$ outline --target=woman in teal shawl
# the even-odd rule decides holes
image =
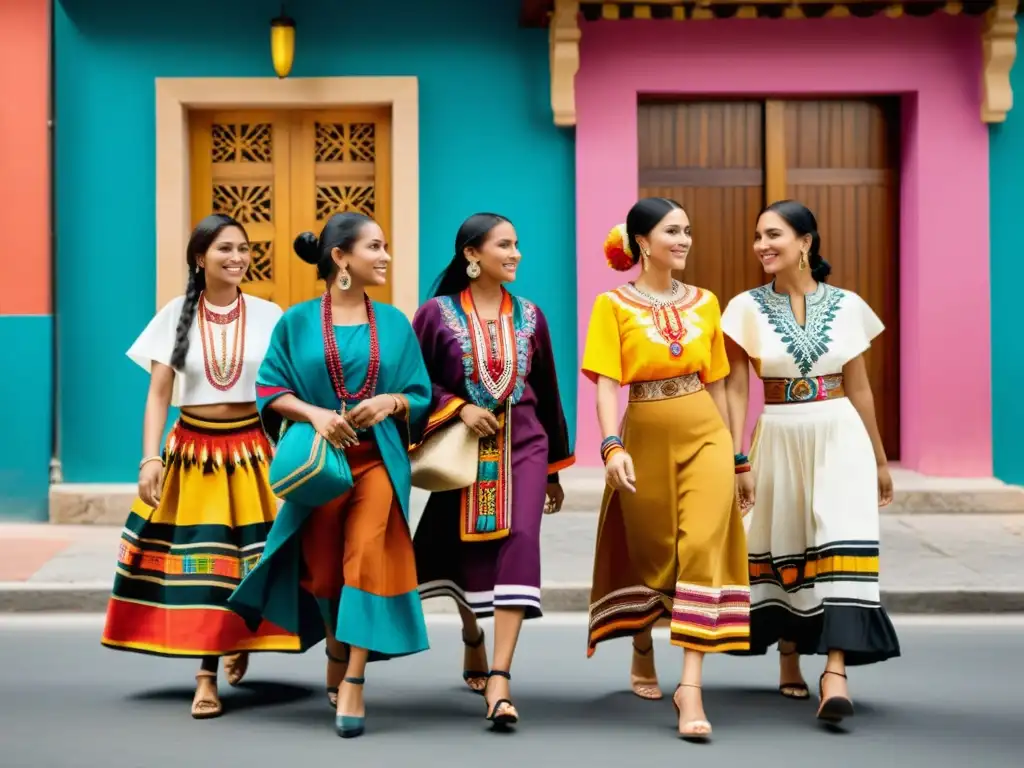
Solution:
[[[354,212],[333,215],[318,238],[308,232],[295,239],[295,250],[303,260],[314,264],[329,288],[321,298],[292,306],[276,327],[257,380],[257,403],[267,434],[277,440],[290,423],[308,422],[329,443],[343,451],[354,480],[351,489],[330,503],[314,508],[286,500],[269,534],[263,558],[232,594],[228,604],[254,628],[264,620],[299,634],[303,651],[327,637],[328,693],[337,714],[336,727],[341,737],[359,736],[364,728],[363,677],[366,662],[417,653],[429,648],[420,599],[409,521],[410,470],[407,452],[410,432],[416,433],[427,416],[431,399],[431,384],[411,324],[397,308],[369,300],[364,289],[385,283],[390,260],[381,228],[372,220]]]

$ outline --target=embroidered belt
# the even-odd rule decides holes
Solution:
[[[629,402],[665,400],[695,393],[705,389],[698,373],[692,373],[667,379],[634,383],[630,385]]]
[[[765,404],[783,404],[818,401],[846,397],[842,373],[815,377],[763,379]]]

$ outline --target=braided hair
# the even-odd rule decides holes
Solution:
[[[229,227],[235,227],[239,229],[248,242],[248,235],[242,225],[232,217],[224,214],[212,214],[201,220],[190,235],[187,248],[188,282],[184,299],[176,330],[175,340],[171,358],[171,367],[178,371],[183,370],[190,344],[189,333],[197,311],[199,297],[206,287],[206,276],[205,269],[198,266],[198,258],[206,253],[223,230]]]

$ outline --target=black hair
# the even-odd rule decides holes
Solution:
[[[492,230],[501,223],[511,223],[509,219],[499,214],[483,212],[474,214],[465,220],[460,227],[455,238],[454,255],[450,263],[441,273],[435,281],[430,293],[432,297],[460,294],[470,285],[470,279],[466,271],[469,263],[465,255],[465,248],[480,248],[486,241]]]
[[[316,266],[318,277],[329,284],[339,268],[331,255],[336,247],[344,252],[350,252],[359,238],[364,226],[375,220],[359,212],[342,212],[333,214],[326,222],[319,237],[308,231],[301,234],[296,238],[293,244],[294,251],[303,261]]]
[[[198,258],[206,253],[223,230],[230,227],[239,228],[248,243],[249,238],[245,228],[234,217],[218,213],[209,215],[200,221],[192,232],[187,245],[186,254],[188,269],[188,281],[184,301],[177,325],[174,345],[170,360],[172,368],[179,371],[183,369],[190,344],[189,333],[196,314],[200,294],[205,290],[206,284],[205,268],[198,268]]]
[[[647,236],[667,214],[676,209],[685,211],[682,204],[672,199],[660,197],[647,197],[639,200],[633,205],[626,217],[626,225],[628,244],[632,258],[633,265],[637,264],[641,255],[641,251],[637,236]]]
[[[816,219],[812,212],[803,204],[794,200],[781,200],[766,206],[761,212],[758,217],[767,212],[772,212],[781,217],[796,233],[798,237],[811,236],[811,245],[807,255],[812,277],[819,282],[826,282],[831,272],[831,266],[820,254],[821,239]]]

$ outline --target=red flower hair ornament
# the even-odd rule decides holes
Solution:
[[[628,271],[636,265],[629,245],[626,224],[619,224],[610,231],[604,243],[604,252],[607,262],[612,269],[623,272]]]

